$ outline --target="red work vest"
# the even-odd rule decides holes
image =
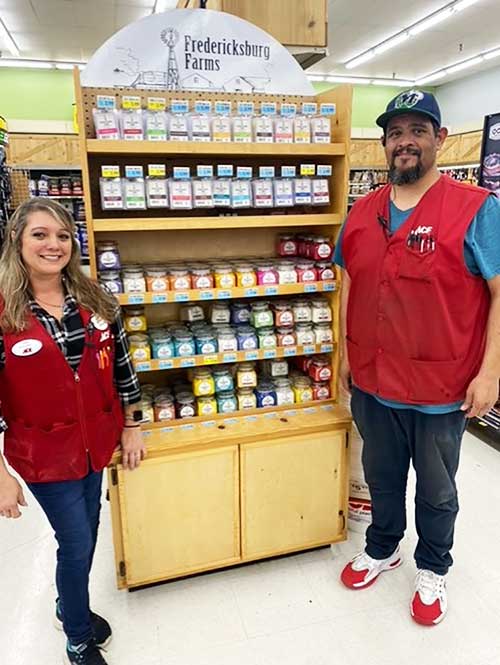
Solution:
[[[113,383],[114,341],[109,324],[80,307],[80,312],[85,330],[85,348],[78,371],[73,371],[58,346],[40,321],[30,313],[28,328],[20,333],[4,333],[4,342],[6,359],[4,369],[0,371],[0,397],[3,415],[7,422],[4,450],[9,463],[26,482],[44,482],[80,479],[89,472],[88,459],[93,470],[98,471],[106,466],[119,442],[123,426],[122,409]]]
[[[489,291],[485,280],[470,274],[464,261],[464,240],[468,227],[489,194],[486,190],[459,183],[443,175],[425,194],[404,224],[390,237],[384,228],[389,215],[391,185],[385,186],[356,203],[349,214],[343,239],[343,254],[346,268],[351,280],[347,317],[347,337],[348,355],[354,384],[361,389],[384,398],[410,404],[445,404],[463,400],[468,385],[478,372],[483,358],[490,301]],[[408,244],[418,233],[418,241]]]

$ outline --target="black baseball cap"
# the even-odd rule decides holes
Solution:
[[[377,118],[376,123],[385,130],[390,119],[396,116],[409,113],[419,113],[426,116],[441,128],[441,114],[439,106],[436,99],[432,93],[426,92],[416,89],[412,89],[401,93],[389,102],[385,112]]]

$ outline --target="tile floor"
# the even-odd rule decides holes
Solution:
[[[416,535],[411,517],[403,549],[407,561],[400,569],[383,575],[373,587],[359,593],[344,589],[337,579],[345,561],[362,548],[363,537],[353,532],[348,542],[329,548],[179,581],[133,593],[119,592],[114,587],[113,556],[107,503],[92,578],[93,607],[112,621],[115,637],[106,657],[110,665],[401,665],[500,665],[500,518],[500,454],[469,434],[465,435],[459,481],[461,508],[457,526],[454,554],[456,563],[449,577],[450,612],[443,624],[429,630],[411,622],[408,607],[415,570],[412,555]],[[51,532],[33,499],[28,498],[30,505],[20,521],[0,521],[0,663],[7,665],[53,665],[61,663],[64,638],[52,628],[54,544]],[[410,488],[408,505],[411,510],[413,500]]]

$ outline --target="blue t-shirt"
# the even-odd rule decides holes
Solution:
[[[464,257],[467,268],[471,274],[481,276],[487,281],[500,274],[500,199],[490,195],[483,204],[469,226],[464,241]],[[373,395],[379,402],[392,408],[411,409],[430,414],[439,414],[448,413],[459,409],[462,402],[439,405],[412,405],[383,399]],[[392,201],[390,207],[390,227],[391,233],[396,232],[400,226],[404,224],[413,209],[403,211],[398,209]],[[345,268],[342,250],[342,239],[348,217],[342,228],[335,248],[334,261],[340,267]]]

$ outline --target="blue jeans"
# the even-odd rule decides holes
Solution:
[[[380,404],[373,396],[353,387],[351,406],[353,416],[364,442],[362,457],[365,478],[370,490],[372,505],[372,523],[366,533],[366,553],[374,559],[387,558],[394,552],[406,529],[406,488],[410,460],[416,471],[415,513],[418,542],[415,552],[416,567],[444,575],[453,562],[450,552],[453,544],[454,526],[459,507],[455,479],[459,461],[461,442],[466,423],[465,413],[459,411],[438,415],[425,414],[411,409],[396,409]]]
[[[64,630],[70,642],[76,645],[84,642],[92,637],[89,603],[89,578],[97,537],[101,504],[102,471],[98,473],[91,471],[86,477],[80,480],[28,484],[29,488],[45,513],[54,531],[59,546],[57,552],[56,583],[63,619]]]

